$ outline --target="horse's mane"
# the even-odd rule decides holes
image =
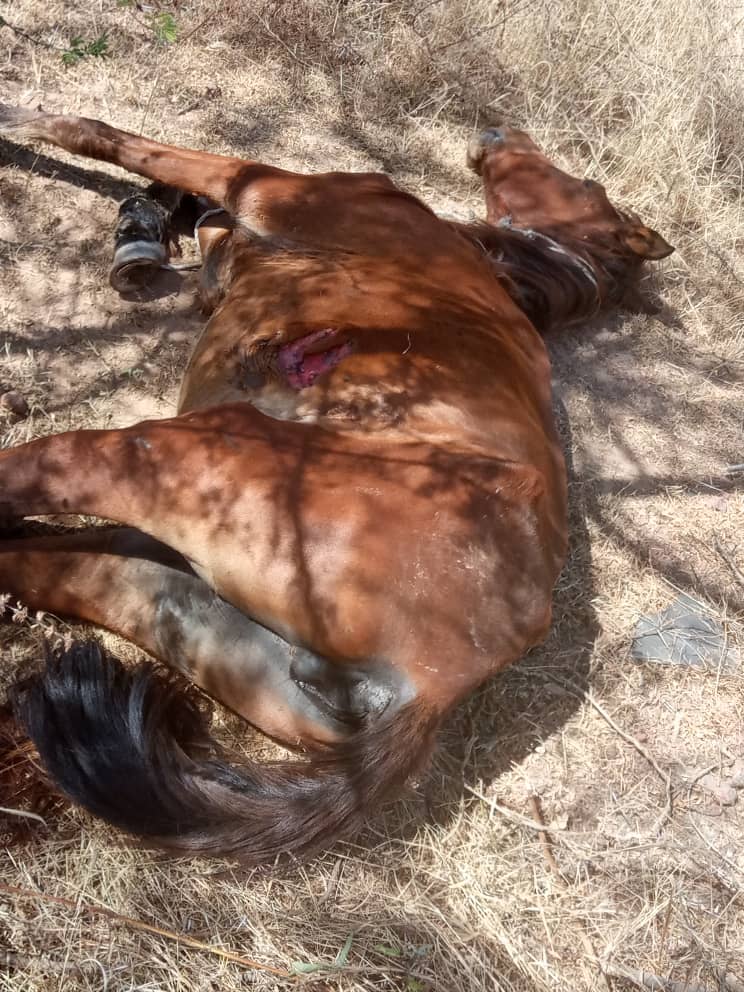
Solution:
[[[539,331],[544,332],[586,320],[603,310],[618,305],[640,267],[639,262],[607,238],[597,237],[585,241],[557,229],[533,230],[517,228],[506,224],[496,226],[483,222],[468,224],[456,224],[457,229],[486,253],[495,268],[497,276],[512,297]]]

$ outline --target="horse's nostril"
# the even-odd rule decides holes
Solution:
[[[498,127],[488,127],[483,133],[483,137],[487,143],[497,143],[505,140],[505,134],[502,128]]]
[[[506,131],[500,127],[491,126],[484,129],[471,137],[468,145],[467,158],[468,166],[480,175],[485,155],[491,150],[498,147],[505,141]]]

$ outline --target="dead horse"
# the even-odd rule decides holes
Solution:
[[[30,607],[92,622],[126,637],[273,738],[309,755],[277,764],[228,762],[210,740],[203,696],[177,675],[164,676],[149,664],[128,670],[91,644],[74,647],[13,691],[16,714],[35,742],[49,775],[72,800],[130,832],[182,853],[237,856],[250,865],[309,855],[352,830],[429,755],[439,721],[466,694],[545,637],[550,622],[552,588],[566,557],[566,471],[551,412],[550,366],[541,335],[618,305],[638,281],[643,263],[673,251],[660,235],[611,205],[601,185],[572,178],[551,164],[525,133],[491,127],[470,142],[468,163],[482,176],[488,220],[468,225],[443,219],[384,175],[331,172],[308,177],[257,162],[166,146],[92,120],[1,106],[0,130],[7,138],[50,142],[70,152],[113,163],[160,184],[121,217],[112,280],[117,285],[167,258],[168,196],[197,206],[202,298],[212,314],[187,363],[176,416],[116,430],[75,430],[0,452],[0,507],[6,516],[86,513],[125,525],[0,543],[0,587]]]

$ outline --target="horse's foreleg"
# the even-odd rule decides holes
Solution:
[[[134,529],[92,529],[50,537],[34,537],[0,543],[0,593],[9,594],[29,608],[94,623],[119,634],[177,670],[268,735],[292,745],[331,742],[345,737],[366,701],[362,697],[366,686],[360,674],[341,670],[312,653],[292,645],[219,598],[205,582],[197,577],[179,554]],[[315,691],[307,691],[311,681]]]
[[[204,195],[229,208],[234,206],[232,193],[238,193],[254,174],[261,176],[282,171],[241,159],[186,149],[161,143],[114,128],[102,122],[78,116],[52,114],[0,104],[0,134],[17,141],[38,140],[48,142],[75,154],[112,163],[129,171],[188,192]]]

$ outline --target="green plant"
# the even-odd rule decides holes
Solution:
[[[69,48],[63,51],[61,56],[64,66],[72,66],[87,57],[95,57],[102,58],[109,55],[109,44],[107,35],[105,32],[98,37],[90,41],[85,41],[80,35],[71,38]]]
[[[292,974],[299,975],[310,974],[321,971],[336,971],[344,969],[348,963],[348,957],[352,946],[354,935],[352,931],[348,936],[343,946],[339,951],[333,962],[314,961],[308,962],[293,962],[291,969]]]
[[[165,45],[171,44],[176,41],[178,33],[178,25],[173,14],[166,10],[159,10],[144,16],[144,22],[152,33],[156,42]],[[141,13],[141,8],[136,0],[116,0],[119,8],[132,10]]]
[[[162,44],[173,44],[177,38],[178,26],[172,14],[166,11],[162,11],[157,13],[150,15],[149,20],[150,26],[154,34],[157,41]]]

